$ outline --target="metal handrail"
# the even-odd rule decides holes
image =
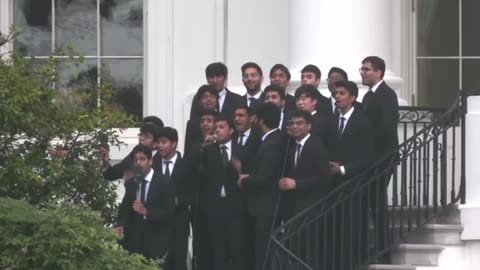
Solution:
[[[335,266],[335,262],[324,263],[328,259],[335,260],[335,250],[329,259],[329,248],[337,248],[342,252],[353,252],[340,244],[335,243],[335,235],[344,240],[343,229],[349,226],[348,230],[354,231],[353,225],[338,224],[336,215],[340,216],[342,221],[345,215],[344,211],[352,211],[355,199],[361,205],[366,204],[370,205],[370,188],[385,179],[385,175],[393,171],[393,197],[390,211],[386,213],[392,225],[386,227],[387,246],[377,243],[382,234],[375,226],[375,241],[368,245],[373,252],[368,251],[355,257],[356,262],[349,262],[350,269],[356,269],[373,261],[388,251],[397,243],[406,239],[407,233],[427,222],[438,210],[439,206],[445,208],[459,201],[465,202],[464,152],[466,97],[467,93],[461,92],[455,103],[449,110],[412,107],[401,107],[399,126],[403,126],[403,135],[407,135],[407,124],[412,124],[413,135],[409,135],[399,146],[397,150],[376,161],[372,166],[355,177],[340,185],[327,195],[283,224],[272,233],[272,248],[270,260],[270,269],[322,269],[318,262],[323,263],[323,268]],[[456,156],[455,140],[456,128],[461,122],[461,148],[460,158]],[[452,161],[450,169],[452,177],[450,186],[447,177],[448,166],[447,158],[450,153]],[[460,159],[460,183],[456,182],[456,171],[458,159]],[[323,230],[324,239],[334,237],[330,242],[326,240],[320,243],[318,230]],[[315,253],[323,252],[323,258],[312,258]],[[452,142],[452,149],[448,149],[449,137]],[[305,238],[305,234],[314,234],[315,237]],[[447,195],[450,187],[450,201]],[[394,224],[397,218],[401,224]],[[365,234],[370,235],[368,227]],[[430,175],[433,179],[430,187]],[[364,229],[365,225],[356,225]],[[331,233],[333,229],[333,236],[324,233]],[[394,213],[398,210],[400,217]],[[341,229],[342,233],[334,232]],[[365,223],[364,219],[359,223]]]

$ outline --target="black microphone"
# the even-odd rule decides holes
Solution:
[[[134,180],[137,185],[136,200],[141,200],[141,197],[142,185],[145,181],[144,179],[145,173],[144,175],[144,170],[141,166],[137,165],[134,165],[132,169],[135,176],[134,175]]]

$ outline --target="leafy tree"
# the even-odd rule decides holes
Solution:
[[[99,158],[99,147],[106,144],[119,146],[118,134],[115,128],[122,128],[134,125],[133,120],[112,103],[111,83],[104,77],[101,85],[97,85],[96,80],[90,80],[86,74],[73,75],[75,81],[80,83],[68,84],[62,76],[62,71],[81,64],[82,59],[61,59],[55,55],[72,55],[69,50],[55,52],[47,61],[41,62],[14,52],[0,56],[0,197],[8,197],[25,200],[38,207],[49,204],[64,202],[85,205],[99,211],[107,223],[112,223],[116,208],[116,186],[104,180],[101,174]],[[0,47],[13,38],[12,34],[7,36],[0,33]]]
[[[132,269],[145,270],[151,270],[158,269],[156,262],[150,261],[139,255],[129,254],[117,244],[117,233],[111,228],[106,228],[98,214],[80,205],[66,204],[45,207],[41,209],[36,208],[23,201],[4,198],[0,198],[0,269],[21,269],[35,270],[39,269],[102,270],[128,270]]]

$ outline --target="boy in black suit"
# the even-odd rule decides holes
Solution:
[[[169,179],[169,186],[175,197],[175,209],[173,219],[171,223],[172,227],[172,234],[169,257],[167,259],[167,269],[172,270],[187,270],[186,261],[188,245],[189,227],[189,206],[193,200],[191,197],[194,191],[190,190],[193,186],[187,182],[186,171],[186,163],[177,150],[178,134],[176,130],[170,127],[164,127],[159,134],[158,150],[162,158],[160,173]]]
[[[229,116],[233,116],[234,109],[242,104],[242,97],[236,93],[232,92],[226,87],[228,78],[228,70],[225,64],[219,62],[215,62],[210,64],[206,67],[205,72],[206,79],[208,84],[213,86],[216,90],[218,94],[219,98],[219,102],[216,108],[218,111]],[[199,103],[200,97],[197,93],[194,97],[192,103],[190,114],[190,119],[198,117],[200,110]]]
[[[246,208],[244,195],[242,190],[237,186],[236,182],[241,171],[241,164],[245,162],[246,154],[242,146],[231,139],[234,132],[233,122],[228,116],[220,115],[215,119],[215,128],[216,142],[206,147],[204,153],[203,164],[206,174],[206,183],[201,183],[207,186],[207,209],[209,224],[211,231],[211,241],[213,249],[214,267],[211,269],[218,270],[228,269],[241,270],[245,270],[245,224]],[[227,262],[227,254],[230,254],[231,262]]]
[[[370,88],[363,98],[362,103],[364,107],[366,114],[370,121],[374,131],[373,135],[375,146],[375,159],[385,158],[385,162],[377,168],[393,168],[398,159],[398,154],[396,151],[399,145],[398,138],[399,108],[398,101],[396,94],[383,80],[386,68],[384,60],[377,56],[368,56],[362,62],[362,66],[360,69],[360,74],[362,78],[362,83]],[[387,230],[388,226],[387,213],[388,196],[387,191],[388,185],[394,169],[390,169],[377,179],[371,188],[371,203],[372,213],[375,220],[377,235],[377,246],[378,250],[384,250],[387,246]],[[385,263],[390,263],[389,255],[388,254],[381,260]]]
[[[257,108],[257,116],[255,122],[259,129],[262,135],[262,142],[255,156],[252,171],[250,175],[240,175],[238,182],[239,186],[244,189],[247,199],[248,212],[254,221],[255,255],[255,265],[254,269],[258,270],[262,269],[267,252],[271,230],[274,226],[275,220],[274,221],[276,205],[279,201],[279,196],[278,181],[281,177],[286,143],[284,137],[278,129],[280,118],[280,109],[275,105],[271,103],[261,103]]]
[[[354,82],[348,81],[337,81],[335,84],[334,96],[336,101],[336,106],[339,110],[339,114],[335,116],[330,129],[338,130],[338,133],[330,146],[331,160],[332,160],[330,169],[336,185],[340,185],[353,178],[356,179],[357,183],[352,183],[353,187],[368,179],[366,175],[361,179],[357,178],[367,169],[373,164],[375,156],[374,149],[373,134],[370,123],[363,110],[355,106],[356,98],[358,94],[358,87]],[[367,202],[368,186],[354,196],[347,199],[346,203],[339,205],[337,211],[337,232],[339,233],[337,239],[343,239],[343,257],[340,257],[340,252],[337,252],[337,265],[341,265],[343,269],[353,269],[360,264],[365,257],[368,249],[368,242],[366,241],[368,218],[368,206]],[[344,238],[339,238],[342,233]]]
[[[270,84],[272,84],[279,85],[283,90],[285,94],[285,105],[288,110],[292,112],[296,110],[296,104],[295,97],[289,94],[288,94],[287,90],[291,77],[290,71],[288,69],[285,65],[281,64],[276,64],[271,68],[270,73]]]
[[[152,168],[152,150],[148,146],[142,145],[137,145],[132,152],[134,157],[133,161],[135,165],[140,168],[141,174],[134,180],[126,182],[126,191],[119,209],[116,230],[123,235],[123,245],[128,251],[142,254],[148,258],[161,259],[167,254],[169,245],[169,238],[171,234],[171,229],[170,222],[174,209],[174,198],[168,186],[168,179],[163,176]]]

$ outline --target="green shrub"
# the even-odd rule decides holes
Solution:
[[[130,255],[117,244],[117,233],[111,228],[105,227],[100,216],[95,212],[86,208],[70,204],[64,204],[56,206],[48,206],[41,209],[36,208],[24,201],[4,198],[0,198],[0,269],[25,270],[45,269],[49,270],[60,269],[78,270],[82,269],[95,270],[105,269],[120,270],[141,269],[139,270],[158,269],[153,261],[149,261],[139,255]]]

